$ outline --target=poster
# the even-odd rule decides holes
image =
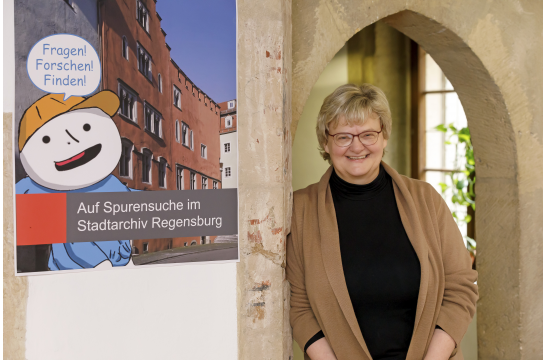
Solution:
[[[238,233],[236,77],[236,1],[215,0],[204,3],[172,0],[43,0],[15,0],[16,106],[13,128],[14,152],[16,275],[27,275],[171,265],[199,262],[238,261]]]

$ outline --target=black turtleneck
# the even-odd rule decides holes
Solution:
[[[338,225],[342,263],[347,287],[358,322],[367,346],[373,359],[390,360],[405,360],[413,332],[420,281],[420,263],[403,227],[394,194],[392,179],[381,165],[378,177],[367,185],[356,185],[344,181],[333,171],[329,182],[333,198]],[[304,349],[324,335],[320,332],[307,343]]]

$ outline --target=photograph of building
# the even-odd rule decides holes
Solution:
[[[222,188],[237,188],[238,180],[237,163],[238,159],[237,142],[237,103],[236,98],[219,104],[220,108],[220,151],[221,155],[220,160],[220,165],[222,169]]]
[[[112,173],[131,188],[142,190],[213,190],[223,188],[220,160],[224,150],[220,142],[221,124],[220,115],[222,107],[190,79],[171,57],[171,47],[166,41],[167,34],[161,25],[162,19],[156,9],[156,2],[152,0],[141,0],[127,1],[116,0],[99,3],[99,35],[101,46],[103,73],[102,86],[117,93],[122,104],[114,119],[122,137],[123,148],[118,168]],[[138,255],[148,254],[196,245],[214,244],[215,236],[181,238],[134,240],[132,245],[135,264],[139,264]],[[236,171],[233,167],[231,174],[230,187],[236,187]],[[231,144],[236,150],[236,141]]]

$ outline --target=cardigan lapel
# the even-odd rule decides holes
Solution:
[[[414,343],[426,343],[428,337],[431,324],[428,316],[423,320],[423,310],[428,296],[429,276],[430,272],[428,254],[428,245],[421,224],[418,210],[412,196],[399,173],[383,162],[382,163],[386,171],[392,178],[394,185],[394,191],[397,205],[404,228],[420,262],[421,274],[421,279],[417,304],[413,337],[407,355],[407,360],[412,359],[423,359],[425,348],[415,348]]]
[[[369,360],[373,359],[372,358],[366,345],[359,327],[348,291],[344,274],[340,249],[339,236],[336,215],[333,201],[329,185],[329,180],[334,167],[330,167],[322,177],[319,183],[318,194],[318,205],[319,227],[320,232],[322,256],[325,270],[330,284],[345,317],[353,333],[367,356]]]

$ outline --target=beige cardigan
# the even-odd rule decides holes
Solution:
[[[321,330],[332,347],[338,360],[371,359],[356,318],[348,292],[343,272],[335,210],[329,184],[332,170],[330,166],[319,182],[294,193],[293,213],[291,231],[287,241],[287,254],[286,275],[291,285],[291,302],[290,319],[295,339],[302,349],[311,337]],[[423,360],[437,324],[454,339],[457,345],[450,359],[463,360],[462,352],[457,349],[473,317],[478,296],[476,281],[478,273],[471,269],[470,256],[464,245],[462,237],[450,211],[440,195],[428,183],[403,176],[387,165],[382,163],[386,171],[393,179],[395,197],[403,225],[420,262],[421,279],[413,334],[406,360]]]

